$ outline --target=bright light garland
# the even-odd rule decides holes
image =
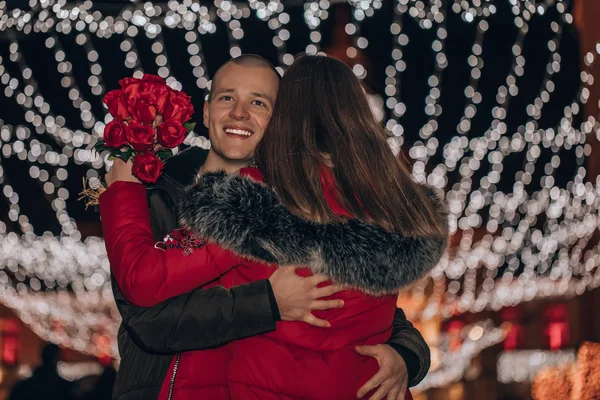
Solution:
[[[545,368],[571,364],[576,361],[576,350],[551,351],[533,350],[524,350],[518,351],[505,352],[500,355],[497,362],[497,380],[502,383],[523,382],[531,382],[539,371]]]
[[[464,338],[459,351],[451,351],[449,348],[450,335],[446,334],[441,336],[439,346],[434,348],[436,352],[439,352],[441,359],[440,367],[427,375],[424,380],[412,389],[418,392],[422,392],[435,387],[441,387],[459,381],[467,374],[473,359],[483,350],[501,342],[506,337],[507,329],[504,327],[494,327],[490,320],[467,326],[461,330],[461,337]]]
[[[445,317],[460,312],[496,309],[536,298],[576,295],[600,285],[600,250],[587,245],[597,228],[600,205],[600,188],[596,182],[585,182],[584,160],[592,149],[585,142],[587,134],[600,134],[600,125],[592,117],[579,126],[573,124],[588,96],[593,77],[587,73],[581,73],[582,89],[578,99],[566,108],[559,127],[540,127],[539,120],[555,89],[554,77],[561,69],[559,50],[564,25],[573,23],[564,1],[509,0],[517,33],[512,49],[511,71],[496,93],[492,124],[480,136],[472,137],[472,121],[481,112],[482,94],[478,86],[483,75],[483,48],[496,6],[489,0],[455,0],[447,8],[442,0],[395,0],[391,30],[394,40],[391,64],[386,68],[385,89],[386,124],[396,148],[404,142],[403,118],[410,114],[402,99],[401,80],[409,62],[403,53],[410,40],[404,25],[411,18],[422,30],[436,32],[431,45],[436,60],[428,80],[429,88],[424,104],[427,121],[419,130],[420,139],[409,150],[416,179],[446,190],[450,210],[452,231],[461,233],[459,246],[437,266],[429,278],[415,285],[412,293],[428,300],[428,305],[411,316],[427,319],[441,312]],[[101,238],[89,238],[84,242],[65,206],[70,194],[62,185],[71,162],[88,166],[87,178],[96,178],[110,162],[86,150],[102,135],[107,116],[94,115],[73,75],[73,66],[61,44],[61,37],[75,34],[75,42],[85,50],[90,92],[100,98],[105,92],[102,63],[91,39],[118,36],[127,67],[135,77],[144,73],[134,39],[138,34],[148,36],[158,72],[172,87],[181,88],[181,83],[173,76],[162,35],[165,29],[184,29],[189,61],[197,87],[204,91],[210,88],[205,55],[198,37],[215,33],[219,20],[226,25],[232,57],[240,54],[244,19],[259,18],[273,30],[272,44],[277,48],[281,72],[294,61],[286,46],[291,34],[287,28],[290,18],[281,0],[236,2],[217,0],[209,7],[187,0],[156,4],[146,2],[127,5],[119,16],[103,16],[89,0],[75,5],[61,0],[30,0],[31,10],[9,9],[0,1],[0,31],[47,34],[46,47],[51,50],[73,106],[78,111],[83,129],[67,128],[64,116],[52,114],[51,105],[39,92],[33,71],[24,61],[18,40],[11,44],[9,59],[0,59],[0,88],[23,109],[28,126],[0,126],[2,157],[17,157],[30,163],[29,175],[38,181],[51,201],[62,228],[62,238],[34,235],[29,219],[20,211],[19,196],[0,169],[2,192],[9,204],[9,218],[18,223],[22,235],[8,232],[0,225],[0,259],[5,270],[0,271],[0,280],[5,286],[1,301],[13,308],[43,337],[86,352],[116,355],[116,347],[102,350],[88,338],[115,334],[117,317],[110,302],[108,263]],[[438,138],[442,83],[448,63],[446,41],[449,34],[447,20],[452,12],[477,29],[467,62],[470,67],[470,81],[464,92],[464,113],[450,142],[441,144]],[[510,132],[506,123],[510,101],[517,96],[527,64],[522,49],[534,19],[552,11],[559,17],[549,23],[553,36],[547,43],[550,52],[539,94],[526,108],[528,120],[516,130]],[[329,17],[332,1],[316,0],[304,3],[304,19],[310,30],[310,43],[305,50],[313,55],[321,51],[320,23]],[[357,48],[364,49],[369,44],[361,34],[361,22],[382,8],[380,0],[349,0],[353,8],[353,21],[345,27]],[[561,165],[560,150],[575,149],[580,168],[565,188],[555,185],[554,174]],[[496,186],[503,176],[505,159],[515,153],[524,153],[527,161],[522,170],[517,172],[512,191],[500,192]],[[53,293],[40,294],[44,289],[74,290],[70,301],[58,302]],[[33,137],[46,133],[63,147],[58,152]],[[529,192],[535,170],[543,171],[541,191]],[[189,135],[185,143],[209,148],[208,139]],[[477,183],[473,178],[487,159],[491,168]],[[546,165],[540,163],[543,150],[555,153]],[[589,66],[599,55],[590,52],[584,59]],[[454,186],[448,188],[449,174],[459,174]],[[62,334],[58,338],[53,320],[60,320]],[[433,296],[425,296],[429,282],[433,282]],[[7,65],[16,65],[17,76],[10,75]],[[440,164],[425,167],[441,155]],[[357,68],[354,73],[363,77],[365,72]],[[483,269],[483,284],[476,280]],[[500,276],[500,267],[507,266]]]
[[[311,55],[318,54],[320,50],[320,44],[322,37],[319,27],[322,21],[328,18],[329,14],[330,2],[327,0],[323,0],[319,1],[309,1],[304,4],[304,18],[306,23],[311,31],[310,36],[311,44],[307,45],[306,49],[306,53]]]
[[[404,115],[406,108],[405,104],[401,102],[401,91],[399,73],[406,69],[406,64],[403,60],[403,51],[402,47],[408,44],[409,40],[407,35],[402,32],[403,22],[407,8],[405,4],[399,2],[394,9],[394,21],[390,28],[394,37],[392,57],[396,64],[390,65],[386,68],[386,82],[385,93],[388,97],[385,104],[387,108],[391,110],[392,116],[387,122],[386,127],[388,131],[392,133],[392,138],[388,141],[395,152],[398,152],[403,143],[403,135],[404,131],[403,127],[399,122],[398,118]]]
[[[70,363],[59,361],[57,365],[57,371],[60,377],[69,381],[75,381],[88,376],[98,376],[102,374],[103,370],[103,366],[96,362],[82,362]],[[20,365],[17,374],[21,380],[29,378],[33,375],[32,367],[28,365]]]
[[[120,317],[114,303],[111,290],[107,288],[97,291],[83,291],[77,294],[62,291],[39,293],[29,293],[21,285],[17,290],[7,286],[0,287],[0,302],[14,309],[21,320],[30,326],[34,332],[44,340],[88,354],[118,358],[118,352],[116,338]]]

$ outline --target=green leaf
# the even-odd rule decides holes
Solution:
[[[112,152],[111,151],[111,155],[117,158],[121,159],[126,162],[132,157],[133,153],[133,151],[131,147],[128,146]]]
[[[188,133],[192,131],[195,127],[196,123],[194,122],[190,122],[183,125],[186,129]]]
[[[161,149],[156,153],[158,157],[162,160],[172,156],[173,154],[172,150],[170,149]]]
[[[105,144],[103,140],[99,140],[93,147],[93,148],[96,152],[100,153],[108,149]]]
[[[117,158],[122,160],[126,162],[130,159],[133,154],[133,150],[128,146],[127,146],[120,149],[109,148],[106,150],[110,150],[110,154],[108,158],[110,160],[114,160]]]

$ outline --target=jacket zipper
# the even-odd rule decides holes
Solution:
[[[173,398],[173,394],[175,381],[179,363],[181,357],[181,353],[176,354],[176,360],[174,365],[173,368],[173,373],[170,382],[169,392],[168,396],[168,400],[172,400]]]

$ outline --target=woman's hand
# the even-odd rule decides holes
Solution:
[[[122,160],[117,158],[114,161],[113,165],[110,170],[105,176],[105,180],[107,187],[110,187],[114,182],[119,181],[141,183],[133,174],[132,171],[133,164],[131,160],[125,162]]]
[[[357,396],[359,399],[372,390],[378,387],[380,388],[371,396],[369,400],[380,400],[385,398],[388,400],[405,400],[405,396],[408,386],[408,373],[406,365],[401,356],[391,347],[385,344],[381,344],[373,346],[356,346],[356,350],[360,355],[373,357],[377,360],[380,368],[378,372],[366,383],[359,389]]]

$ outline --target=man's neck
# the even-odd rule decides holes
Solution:
[[[199,171],[200,174],[219,171],[225,171],[227,174],[236,172],[240,169],[248,166],[248,161],[241,161],[231,160],[225,159],[217,154],[211,149],[208,154],[205,162],[202,166]]]

